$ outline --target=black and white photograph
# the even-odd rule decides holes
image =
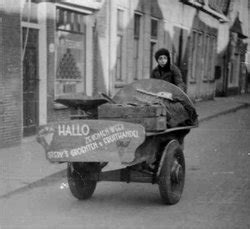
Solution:
[[[250,0],[0,0],[0,229],[250,229]]]

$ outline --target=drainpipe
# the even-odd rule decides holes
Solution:
[[[108,12],[109,18],[109,42],[108,46],[109,54],[108,58],[109,66],[108,72],[109,72],[107,83],[108,83],[108,95],[111,96],[111,93],[113,89],[113,79],[112,62],[111,60],[112,56],[112,49],[111,51],[112,43],[112,30],[111,32],[112,26],[111,24],[112,20],[112,14],[111,16],[112,8],[112,0],[108,0],[108,5],[109,3],[107,11],[110,11]]]

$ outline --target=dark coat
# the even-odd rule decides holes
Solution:
[[[164,80],[173,84],[177,86],[183,90],[184,92],[185,90],[185,85],[182,79],[182,76],[180,71],[176,65],[171,64],[169,70],[162,69],[159,65],[155,68],[153,70],[151,74],[151,78],[159,79]]]

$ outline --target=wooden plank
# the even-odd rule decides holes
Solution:
[[[54,123],[40,127],[39,134],[38,132],[37,140],[45,149],[47,159],[52,162],[87,161],[97,161],[104,162],[106,161],[126,163],[133,161],[135,156],[134,155],[136,149],[145,139],[145,130],[143,126],[136,124],[118,121],[100,120],[70,120],[72,121]]]
[[[134,118],[151,117],[166,116],[166,111],[165,107],[157,104],[158,105],[136,105],[136,106],[125,104],[104,104],[98,107],[98,116],[100,119],[103,118],[110,118],[114,117],[125,118]]]
[[[144,127],[146,131],[162,131],[166,129],[167,128],[167,124],[166,117],[164,116],[160,116],[158,117],[134,118],[115,118],[117,117],[111,118],[104,118],[102,119],[109,120],[119,121],[126,122],[141,124]]]

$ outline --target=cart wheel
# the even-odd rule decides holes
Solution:
[[[72,163],[68,163],[67,170],[67,177],[70,190],[74,197],[75,197],[80,200],[82,200],[90,198],[94,192],[96,185],[97,181],[86,178],[86,175],[88,175],[92,172],[97,169],[98,169],[95,162],[95,164],[91,163],[84,163],[74,162]]]
[[[158,181],[159,189],[161,197],[164,203],[167,204],[171,205],[175,204],[180,200],[182,192],[183,192],[185,177],[185,161],[183,152],[180,145],[177,140],[171,140],[165,148],[163,152],[162,157],[159,168]]]

